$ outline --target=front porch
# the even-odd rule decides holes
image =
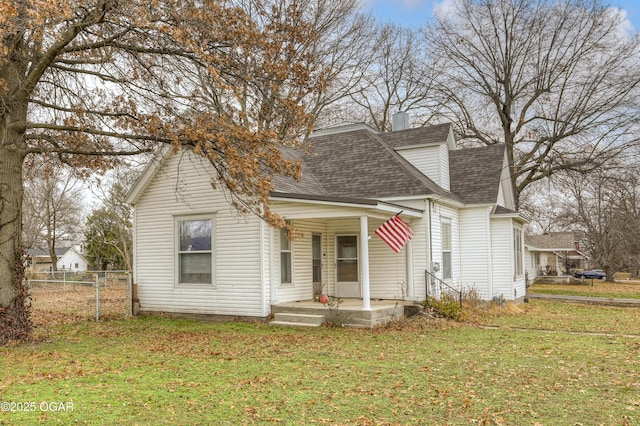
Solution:
[[[340,299],[332,298],[329,303],[324,304],[311,300],[307,300],[291,302],[286,302],[271,306],[271,311],[275,319],[269,324],[284,326],[290,325],[305,326],[318,326],[326,322],[333,322],[345,326],[349,326],[369,328],[403,318],[405,314],[405,309],[417,309],[417,302],[398,300],[370,300],[370,309],[363,309],[363,301],[359,299]]]

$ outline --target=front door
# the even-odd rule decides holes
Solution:
[[[358,240],[356,235],[336,236],[336,297],[357,298],[361,297],[359,278],[358,251]]]

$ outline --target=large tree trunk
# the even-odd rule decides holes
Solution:
[[[52,265],[52,269],[53,273],[58,271],[57,263],[58,259],[55,249],[55,240],[50,238],[48,240],[48,249]]]
[[[22,172],[25,155],[24,151],[20,149],[20,143],[13,143],[6,139],[11,132],[5,132],[0,142],[0,345],[4,344],[10,340],[19,340],[28,336],[31,328],[29,317],[28,297],[24,281],[23,250],[21,246],[23,189],[22,180]]]

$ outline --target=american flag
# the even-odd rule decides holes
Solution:
[[[377,235],[384,241],[397,253],[399,253],[401,249],[413,236],[412,232],[408,225],[396,214],[396,215],[389,219],[378,228],[374,233]]]

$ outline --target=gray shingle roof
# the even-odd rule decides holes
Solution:
[[[312,171],[309,167],[308,161],[302,161],[301,172],[302,177],[300,181],[278,175],[273,175],[273,183],[276,190],[280,192],[291,193],[317,195],[330,195],[325,189],[321,181]],[[287,150],[287,152],[283,153],[283,156],[289,159],[304,160],[304,156],[302,152],[295,150]]]
[[[49,257],[50,253],[48,249],[40,249],[36,248],[34,249],[28,249],[26,250],[26,254],[33,257]],[[56,254],[56,256],[61,256],[65,254],[70,248],[68,247],[55,247],[54,250]]]
[[[426,145],[437,143],[442,143],[446,141],[449,135],[451,124],[448,123],[396,131],[380,134],[379,136],[393,148],[395,149],[403,147],[408,147]]]
[[[449,151],[450,169],[450,181],[451,191],[456,194],[467,204],[473,204],[496,203],[498,199],[498,194],[503,167],[505,145],[493,145],[489,146]]]
[[[519,213],[515,211],[499,205],[497,205],[494,211],[494,214],[499,215],[503,215],[515,214]]]
[[[540,249],[565,250],[570,251],[575,249],[575,237],[573,232],[552,232],[539,235],[525,235],[525,244]]]
[[[315,193],[341,197],[382,198],[396,196],[427,195],[433,194],[444,195],[448,193],[414,167],[397,153],[375,133],[365,130],[356,130],[347,132],[311,137],[312,150],[304,159],[301,182],[296,183],[291,180],[275,179],[276,190],[286,192],[310,193],[304,189],[315,191]]]
[[[311,138],[312,149],[308,155],[292,154],[303,160],[301,182],[296,182],[290,178],[274,177],[275,191],[299,194],[378,199],[399,196],[424,196],[435,195],[467,203],[496,203],[503,163],[504,145],[450,151],[451,192],[439,186],[396,152],[394,148],[407,147],[446,142],[450,131],[450,123],[381,134],[364,129],[325,134]]]

